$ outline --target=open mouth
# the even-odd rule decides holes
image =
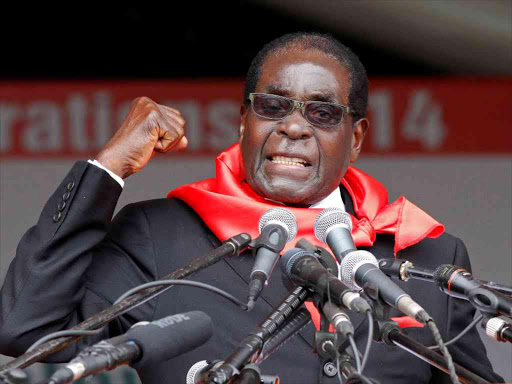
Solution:
[[[308,167],[312,165],[310,164],[303,159],[295,157],[275,156],[270,156],[272,157],[268,157],[268,160],[274,163],[279,164],[280,164],[303,167]]]

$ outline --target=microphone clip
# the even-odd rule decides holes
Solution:
[[[239,255],[243,252],[249,247],[250,247],[252,243],[250,234],[245,233],[241,233],[239,234],[234,236],[224,241],[222,244],[230,244],[233,248],[233,255],[239,256],[237,255]]]
[[[264,248],[278,254],[282,251],[287,241],[288,235],[285,230],[285,229],[278,225],[268,225],[263,227],[261,232],[259,236],[250,242],[250,246],[255,256],[259,248]]]
[[[324,310],[324,305],[326,304],[323,299],[315,293],[311,298],[320,315],[320,329],[315,331],[314,340],[314,352],[325,360],[332,361],[336,361],[337,351],[340,350],[345,350],[348,345],[348,338],[338,332],[330,332],[331,324]]]
[[[322,359],[330,361],[335,360],[336,356],[336,352],[340,345],[337,334],[332,332],[316,331],[314,341],[314,352],[318,354]]]
[[[379,293],[379,288],[374,284],[366,283],[359,295],[366,300],[370,306],[376,320],[385,321],[390,318],[390,314],[392,307],[384,301]]]

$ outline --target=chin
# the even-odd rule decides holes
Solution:
[[[285,188],[282,187],[278,188],[275,187],[271,188],[262,188],[258,193],[268,199],[283,203],[287,205],[300,206],[304,206],[306,207],[314,203],[310,202],[311,198],[314,194],[313,192],[303,191],[298,190],[301,187],[292,187],[288,186]]]
[[[289,193],[288,195],[281,197],[277,196],[271,197],[266,197],[272,200],[280,202],[286,205],[295,206],[300,206],[307,207],[312,204],[307,203],[304,199],[300,197],[296,198],[290,198],[290,197]]]

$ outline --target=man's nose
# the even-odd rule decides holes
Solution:
[[[313,132],[312,133],[313,128],[309,122],[305,118],[302,114],[301,110],[297,108],[289,115],[282,119],[278,125],[277,133],[288,137],[292,140],[303,140],[308,138],[312,136]]]

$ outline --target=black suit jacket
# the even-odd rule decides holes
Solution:
[[[86,162],[78,162],[47,202],[36,226],[30,228],[19,243],[17,254],[10,267],[0,295],[0,352],[11,356],[20,355],[34,342],[48,333],[69,328],[111,305],[124,292],[136,286],[162,277],[218,246],[219,242],[193,210],[181,201],[174,199],[158,199],[126,205],[111,222],[121,188],[106,172]],[[225,299],[210,292],[188,287],[174,287],[110,323],[101,335],[87,338],[87,344],[125,332],[133,323],[143,320],[151,321],[176,313],[197,310],[205,311],[214,321],[214,335],[209,342],[190,352],[138,372],[143,383],[184,383],[186,374],[191,365],[200,360],[224,360],[254,328],[260,324],[288,293],[277,270],[252,311],[244,312]],[[283,383],[333,383],[338,380],[323,374],[324,361],[312,352],[314,328],[311,324],[260,365],[263,373],[279,375]],[[373,342],[365,374],[384,383],[434,383],[449,382],[448,376],[399,348]],[[445,341],[455,337],[473,319],[474,311],[470,303],[449,297],[428,283],[417,281],[397,283],[433,316]],[[427,239],[400,252],[399,257],[430,269],[443,263],[454,264],[470,269],[469,260],[464,244],[453,236],[446,234],[437,239]],[[190,280],[202,281],[231,293],[245,301],[248,279],[253,263],[250,253],[224,260],[195,274]],[[478,333],[474,329],[449,349],[455,361],[490,381],[503,381],[492,370]],[[393,240],[392,236],[378,236],[374,246],[368,249],[378,258],[392,258]],[[73,358],[86,341],[82,340],[48,358],[48,362],[65,362]],[[351,315],[356,330],[356,342],[363,351],[367,335],[367,323],[363,318]],[[404,331],[421,343],[433,345],[434,341],[427,328],[412,328]],[[352,203],[346,191],[342,191],[347,210],[353,212]]]

